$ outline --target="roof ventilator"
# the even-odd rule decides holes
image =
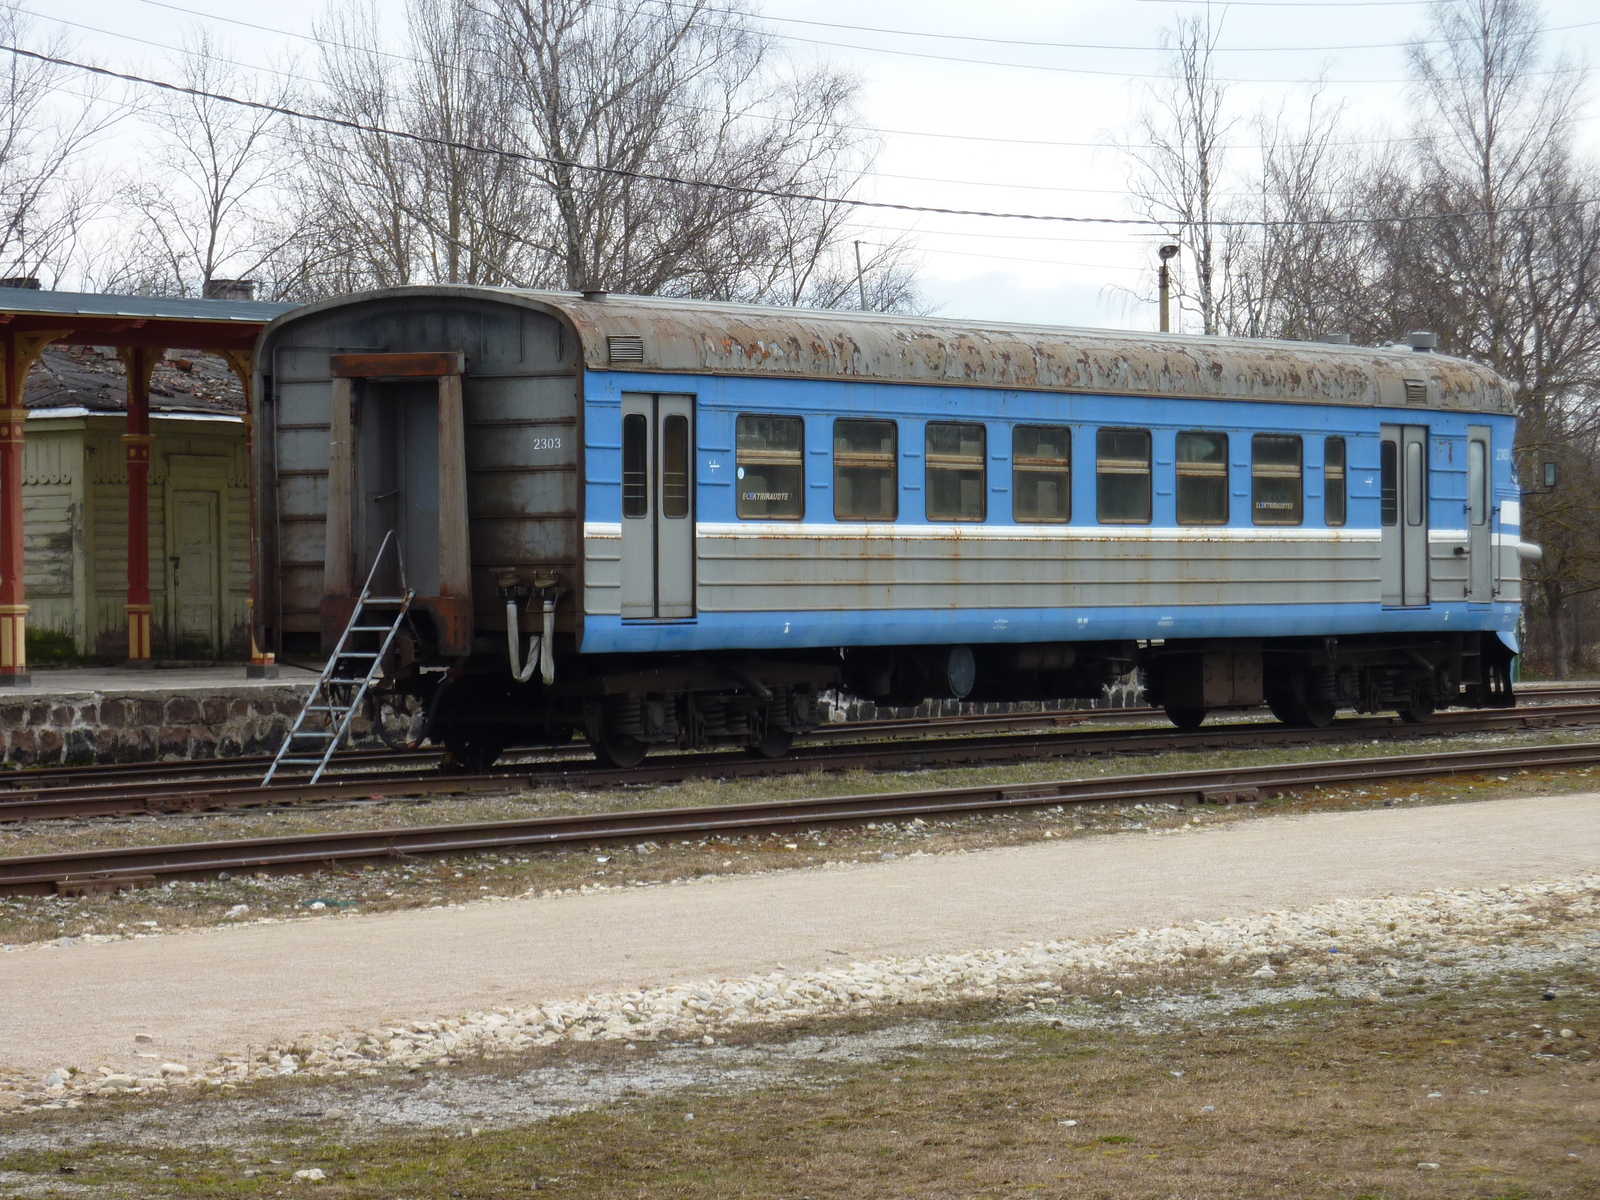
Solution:
[[[1407,334],[1405,340],[1412,350],[1418,352],[1430,352],[1435,350],[1439,342],[1436,334],[1430,331],[1414,331]]]
[[[1429,389],[1426,381],[1408,379],[1404,381],[1406,403],[1420,405],[1427,404],[1429,396]]]
[[[642,335],[608,335],[607,340],[609,362],[644,362],[644,351]]]

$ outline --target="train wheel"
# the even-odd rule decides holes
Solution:
[[[489,771],[504,751],[504,745],[499,741],[482,737],[471,738],[452,736],[445,741],[449,757],[446,768],[453,767],[467,774],[479,774]]]
[[[604,766],[616,769],[630,769],[639,765],[645,759],[649,746],[644,742],[625,733],[606,731],[598,739],[590,738],[590,747],[597,761]]]
[[[792,748],[795,735],[790,731],[770,726],[760,741],[747,746],[747,752],[753,756],[765,759],[777,759],[787,755]]]
[[[1413,706],[1399,711],[1400,720],[1408,724],[1419,725],[1429,720],[1437,710],[1431,697],[1421,697]]]
[[[1164,710],[1169,720],[1178,730],[1187,732],[1199,729],[1207,716],[1207,710],[1203,708],[1183,708],[1167,706]]]
[[[1297,727],[1305,723],[1297,702],[1291,694],[1278,692],[1266,695],[1266,703],[1275,718],[1280,722],[1288,726]]]
[[[1331,700],[1310,700],[1298,705],[1302,718],[1299,723],[1307,727],[1320,729],[1328,727],[1335,718],[1337,707]]]

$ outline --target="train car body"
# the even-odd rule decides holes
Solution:
[[[366,293],[297,309],[265,330],[257,360],[258,640],[288,657],[325,654],[346,624],[384,536],[392,534],[417,602],[385,677],[426,705],[428,730],[468,762],[490,762],[503,745],[586,734],[604,759],[635,762],[651,744],[739,741],[773,754],[817,720],[816,691],[829,686],[900,703],[932,696],[1021,699],[1095,694],[1108,678],[1141,665],[1151,694],[1183,725],[1212,710],[1268,702],[1284,720],[1322,724],[1339,706],[1423,716],[1442,704],[1506,704],[1523,560],[1511,395],[1495,374],[1459,359],[1395,348],[1159,336],[626,297],[439,286]]]

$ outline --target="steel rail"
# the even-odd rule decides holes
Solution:
[[[116,889],[161,879],[206,877],[221,871],[302,871],[341,863],[585,843],[791,831],[840,824],[1024,810],[1067,805],[1161,801],[1230,803],[1299,789],[1433,777],[1600,764],[1600,741],[1573,744],[1444,752],[1392,757],[1233,767],[1113,777],[919,790],[894,793],[524,819],[59,853],[0,859],[0,894],[42,894]]]
[[[801,747],[844,741],[868,740],[890,734],[929,736],[1063,729],[1083,724],[1151,724],[1177,743],[1189,735],[1165,727],[1165,713],[1153,707],[1058,709],[1012,714],[971,714],[923,718],[883,718],[823,725],[801,737]],[[124,782],[153,786],[153,781],[172,780],[179,789],[187,776],[213,781],[258,777],[272,760],[269,754],[196,760],[108,763],[36,767],[0,772],[0,802],[17,793],[29,795],[69,787],[87,788]],[[340,752],[334,761],[343,769],[375,781],[385,778],[380,768],[393,767],[407,772],[442,763],[443,750],[394,751],[369,749]],[[1600,684],[1525,684],[1521,699],[1540,702],[1530,708],[1549,707],[1548,701],[1600,699]],[[533,756],[531,762],[585,760],[591,756],[587,746],[577,743],[567,746],[520,748],[509,753]],[[1434,717],[1429,726],[1441,726],[1450,719],[1491,710],[1445,710]],[[1340,718],[1340,729],[1357,720],[1392,726],[1390,716]],[[501,764],[502,773],[531,765],[525,761]],[[1211,725],[1202,732],[1211,733],[1229,726]],[[643,770],[666,756],[653,755]]]
[[[316,784],[298,780],[263,788],[253,782],[211,778],[44,789],[0,799],[0,823],[47,819],[86,818],[455,796],[476,793],[565,788],[594,788],[679,782],[691,778],[747,778],[822,771],[873,770],[973,765],[1102,754],[1131,754],[1384,740],[1393,741],[1476,732],[1600,723],[1600,704],[1448,712],[1421,726],[1378,718],[1346,719],[1322,730],[1298,729],[1274,723],[1220,725],[1186,733],[1173,730],[1061,730],[910,742],[861,742],[846,746],[802,748],[784,759],[764,760],[733,752],[663,755],[630,770],[534,763],[486,775],[451,775],[432,770],[328,776]]]

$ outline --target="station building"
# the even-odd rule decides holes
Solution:
[[[268,660],[251,645],[250,597],[253,543],[250,502],[251,385],[255,338],[270,319],[294,307],[223,295],[206,299],[106,296],[0,285],[0,686],[27,682],[29,663],[85,661],[151,665],[157,660],[249,659],[259,667]]]

